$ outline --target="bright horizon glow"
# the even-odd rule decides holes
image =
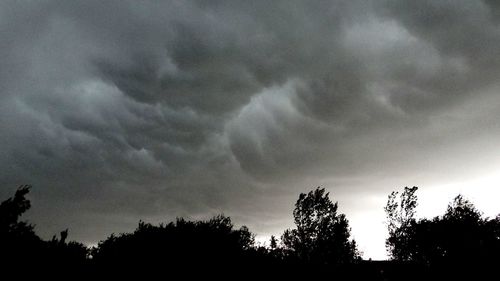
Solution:
[[[418,199],[417,214],[417,218],[432,218],[436,216],[440,216],[444,214],[448,205],[458,194],[462,194],[467,199],[472,202],[477,209],[482,212],[484,217],[496,217],[500,212],[500,207],[493,198],[500,198],[500,173],[492,172],[482,176],[478,176],[468,181],[447,184],[431,185],[427,187],[423,186],[419,186],[417,193]],[[380,205],[380,208],[366,212],[355,213],[351,215],[347,214],[350,224],[352,237],[356,240],[358,248],[362,254],[363,259],[382,260],[388,259],[385,243],[388,234],[385,223],[386,219],[383,209],[387,201],[387,194],[383,196],[373,196],[374,205]],[[256,244],[260,246],[269,246],[269,241],[272,234],[262,234],[255,237]],[[282,233],[275,233],[274,235],[278,240]],[[393,191],[402,191],[402,187]]]
[[[444,185],[432,185],[427,187],[419,186],[417,193],[418,199],[417,214],[417,218],[432,218],[436,216],[440,216],[444,214],[448,205],[458,194],[462,194],[465,198],[472,202],[477,209],[482,212],[483,216],[491,218],[500,214],[500,207],[495,199],[500,197],[500,173],[492,173],[477,177],[469,181],[452,183]],[[388,258],[385,248],[385,240],[387,237],[387,230],[385,224],[385,213],[377,211],[375,212],[368,212],[364,218],[351,220],[352,233],[358,244],[359,249],[363,252],[363,258],[377,260]],[[388,197],[384,197],[384,201],[380,208],[382,211]],[[401,192],[402,188],[395,190]]]

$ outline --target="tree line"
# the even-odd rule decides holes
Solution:
[[[279,277],[287,276],[291,277],[304,276],[308,277],[335,276],[341,279],[365,278],[371,280],[420,280],[424,278],[453,276],[457,279],[472,274],[477,277],[479,273],[493,272],[500,263],[500,216],[487,218],[469,201],[460,195],[451,202],[443,216],[416,219],[417,187],[405,187],[402,192],[391,192],[386,207],[388,236],[386,245],[390,260],[385,262],[375,262],[363,260],[351,235],[348,218],[338,210],[338,203],[332,201],[325,189],[319,187],[307,193],[300,194],[293,210],[295,228],[285,230],[279,239],[272,235],[268,246],[257,245],[254,234],[245,226],[236,228],[229,217],[221,215],[205,220],[192,221],[179,218],[172,222],[155,225],[141,221],[132,233],[112,234],[94,247],[87,247],[81,243],[68,240],[68,229],[64,230],[58,235],[49,240],[42,239],[35,232],[35,227],[20,217],[32,206],[26,196],[32,186],[24,185],[18,188],[13,196],[0,203],[0,263],[5,269],[30,275],[71,276],[90,278],[107,275],[113,278],[163,274],[167,280],[176,274],[186,277],[216,277],[220,279],[233,279],[242,274],[246,277],[269,277],[271,273]]]

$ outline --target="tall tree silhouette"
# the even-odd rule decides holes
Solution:
[[[386,246],[392,258],[401,261],[407,261],[412,259],[413,251],[410,250],[412,236],[412,232],[415,222],[416,207],[418,206],[416,192],[419,188],[415,186],[411,188],[405,187],[402,193],[392,192],[388,197],[388,202],[384,209],[387,216],[387,224],[389,233],[389,237],[386,241]]]
[[[358,256],[355,241],[350,239],[350,229],[345,215],[337,213],[338,204],[331,201],[329,197],[329,193],[325,193],[325,189],[319,187],[307,194],[301,193],[296,203],[293,213],[296,229],[286,230],[282,236],[282,242],[285,248],[302,261],[323,264],[334,264],[349,263],[355,260]]]

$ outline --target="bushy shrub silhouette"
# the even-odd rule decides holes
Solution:
[[[129,270],[135,273],[135,268],[148,268],[152,270],[173,270],[191,267],[206,270],[220,270],[220,267],[243,267],[250,256],[248,252],[254,247],[254,236],[245,226],[235,230],[229,217],[218,215],[207,221],[190,221],[180,218],[173,222],[166,224],[154,225],[140,221],[135,232],[116,235],[112,235],[105,240],[100,242],[92,252],[93,263],[101,270],[111,267],[121,270]]]

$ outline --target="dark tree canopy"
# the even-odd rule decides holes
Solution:
[[[18,188],[13,197],[9,198],[1,203],[0,204],[0,238],[2,259],[18,262],[22,260],[26,260],[28,261],[37,259],[43,247],[42,240],[35,234],[33,226],[26,222],[18,220],[30,207],[30,201],[25,197],[29,192],[31,186],[27,185],[23,185]]]
[[[389,234],[389,237],[385,243],[391,257],[396,260],[405,261],[411,260],[413,252],[408,250],[411,246],[411,231],[415,221],[415,216],[416,212],[415,209],[418,205],[416,192],[419,188],[415,186],[411,188],[405,187],[403,192],[400,194],[397,192],[392,192],[388,197],[388,201],[386,207],[384,208],[387,216],[387,222]]]
[[[0,204],[0,259],[5,267],[14,270],[23,267],[30,268],[33,272],[36,269],[51,272],[77,271],[82,270],[87,258],[87,249],[83,244],[76,242],[65,242],[68,235],[68,230],[61,231],[60,240],[55,236],[49,241],[45,241],[36,235],[34,230],[34,226],[24,221],[18,220],[31,206],[30,202],[26,197],[30,190],[31,186],[27,185],[23,185],[18,188],[13,197],[7,199]]]
[[[318,188],[306,194],[301,193],[296,203],[293,213],[296,229],[286,230],[282,237],[282,242],[286,249],[288,250],[299,259],[314,263],[338,264],[351,262],[358,258],[355,241],[350,239],[350,229],[345,214],[337,214],[338,204],[331,201],[329,197],[329,193],[325,193],[325,188]]]
[[[433,265],[439,268],[447,268],[443,265],[451,265],[455,266],[465,265],[465,268],[484,266],[491,263],[499,262],[500,236],[500,226],[498,217],[494,219],[483,218],[481,214],[470,201],[459,195],[449,204],[444,215],[429,219],[416,219],[414,209],[417,205],[416,189],[405,188],[398,203],[396,199],[397,193],[393,192],[389,197],[385,210],[389,221],[388,225],[389,235],[387,242],[388,249],[392,259],[399,261],[410,261]]]
[[[454,199],[448,206],[443,218],[448,221],[458,222],[469,223],[473,225],[478,225],[482,220],[482,215],[470,201],[465,198],[459,193]]]
[[[27,185],[22,185],[16,190],[14,197],[8,199],[4,201],[0,204],[0,233],[4,235],[10,234],[14,235],[21,235],[25,236],[34,235],[33,226],[23,221],[19,221],[19,218],[31,207],[30,203],[31,202],[24,197],[29,193],[31,186]]]
[[[131,269],[142,266],[164,268],[165,266],[170,269],[183,268],[187,265],[200,268],[210,268],[215,265],[234,266],[243,266],[244,262],[249,256],[248,251],[254,248],[254,235],[244,226],[235,230],[229,217],[218,215],[207,221],[191,221],[180,219],[167,224],[154,225],[140,221],[135,232],[116,235],[112,235],[100,243],[92,252],[93,260],[100,268],[108,267],[121,269],[125,264]]]
[[[389,237],[386,244],[392,260],[380,262],[362,261],[357,250],[355,241],[351,239],[349,224],[345,215],[338,212],[338,204],[331,201],[324,188],[317,188],[307,193],[300,194],[293,211],[296,228],[285,230],[279,243],[275,236],[271,236],[269,247],[256,245],[255,237],[245,225],[237,229],[228,216],[218,215],[210,219],[192,221],[179,218],[173,222],[156,225],[140,221],[137,228],[131,233],[112,234],[90,250],[80,243],[68,240],[69,232],[67,228],[49,240],[45,240],[37,236],[33,225],[21,220],[22,215],[30,209],[30,201],[26,198],[31,186],[20,186],[12,197],[0,203],[0,265],[26,279],[41,276],[95,278],[126,279],[134,278],[151,279],[160,275],[167,278],[181,274],[185,279],[195,278],[231,280],[243,273],[246,278],[296,278],[321,279],[331,277],[341,280],[461,280],[465,278],[483,280],[480,276],[489,276],[495,273],[500,260],[500,216],[493,218],[484,218],[481,212],[468,200],[460,194],[451,202],[443,215],[428,219],[416,219],[417,195],[418,187],[406,188],[400,193],[392,192],[385,207]]]

